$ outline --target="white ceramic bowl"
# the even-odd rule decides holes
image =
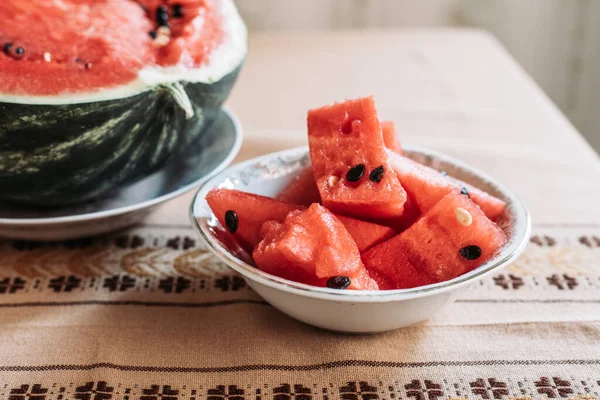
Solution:
[[[219,224],[205,201],[206,194],[215,187],[230,188],[269,196],[273,196],[304,168],[310,164],[308,149],[303,147],[266,155],[229,167],[203,184],[194,198],[190,209],[192,224],[207,247],[220,259],[243,276],[249,286],[273,306],[292,317],[309,324],[329,330],[358,333],[381,332],[408,326],[428,318],[446,304],[453,302],[468,285],[513,262],[524,249],[529,240],[531,225],[528,211],[519,198],[490,177],[455,159],[427,149],[409,147],[405,149],[409,157],[474,185],[506,201],[507,205],[505,216],[498,222],[509,238],[507,244],[491,259],[472,271],[451,280],[418,288],[383,291],[344,291],[307,285],[291,281],[263,272],[244,261],[244,255],[228,249],[212,228]]]

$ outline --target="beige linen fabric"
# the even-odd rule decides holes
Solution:
[[[599,194],[600,164],[597,156],[491,37],[475,31],[423,31],[316,34],[262,34],[251,37],[251,54],[230,102],[246,128],[246,139],[238,160],[304,143],[304,111],[314,105],[374,93],[383,118],[395,120],[403,141],[445,151],[492,174],[520,193],[532,211],[534,237],[522,257],[512,266],[470,287],[460,298],[429,321],[413,327],[379,335],[346,335],[324,332],[292,320],[265,303],[245,285],[244,281],[210,255],[196,239],[186,217],[191,194],[168,203],[139,227],[102,238],[50,245],[3,241],[0,256],[0,400],[333,400],[418,399],[600,398],[600,227]]]

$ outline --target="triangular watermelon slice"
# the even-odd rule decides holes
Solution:
[[[504,213],[505,202],[457,179],[445,176],[434,169],[403,156],[390,152],[389,151],[390,163],[408,194],[413,199],[420,210],[425,213],[433,207],[446,195],[451,192],[466,193],[462,188],[466,188],[468,196],[482,209],[488,218],[494,220]]]
[[[397,217],[402,215],[406,194],[394,172],[389,166],[377,113],[373,99],[369,97],[308,111],[308,136],[313,172],[324,206],[335,213],[363,219]]]
[[[503,231],[483,213],[481,209],[465,196],[453,191],[444,197],[420,219],[408,229],[399,235],[398,243],[409,262],[416,268],[437,280],[442,281],[451,279],[463,274],[475,268],[492,257],[494,253],[506,243],[507,239]]]
[[[267,197],[235,190],[225,189],[213,189],[207,194],[206,199],[210,207],[222,226],[227,228],[229,232],[234,235],[242,247],[251,252],[261,239],[261,228],[264,222],[273,220],[282,222],[289,212],[303,208],[300,206],[286,203]],[[228,211],[234,212],[237,219],[237,225],[234,229],[226,223],[226,215]]]
[[[261,270],[284,278],[318,286],[326,286],[339,289],[378,290],[378,285],[368,274],[361,261],[358,249],[352,238],[341,222],[325,208],[315,203],[305,210],[299,210],[289,213],[283,222],[271,221],[264,224],[262,230],[263,238],[253,252],[253,258]],[[335,287],[337,281],[339,286]]]
[[[389,149],[399,154],[403,155],[403,150],[400,142],[396,134],[395,125],[393,121],[382,121],[381,124],[383,138],[385,146]]]

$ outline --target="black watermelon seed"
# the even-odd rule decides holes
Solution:
[[[469,192],[466,187],[462,187],[461,190],[461,194],[466,196],[469,197]]]
[[[178,4],[173,4],[172,9],[172,14],[174,18],[181,18],[184,16],[183,12],[183,8],[182,4],[176,3]]]
[[[149,36],[153,39],[156,39],[157,35],[157,32],[155,31],[150,31],[148,32]]]
[[[3,49],[4,53],[8,55],[13,45],[11,42],[8,42],[4,44]]]
[[[168,26],[168,22],[169,18],[167,7],[164,5],[162,5],[157,8],[156,13],[156,21],[158,26]]]
[[[379,182],[382,180],[384,173],[384,168],[383,166],[379,166],[372,170],[372,171],[369,176],[369,179],[374,182]]]
[[[338,289],[345,289],[350,286],[351,282],[350,278],[346,276],[336,276],[329,278],[326,283],[327,288]]]
[[[473,245],[469,245],[464,247],[459,250],[459,255],[464,258],[468,260],[475,260],[482,256],[482,250],[479,246]]]
[[[238,217],[235,211],[231,210],[227,210],[225,214],[225,220],[226,226],[231,233],[235,233],[237,231],[238,225]]]
[[[363,164],[359,164],[348,171],[346,175],[346,179],[351,182],[356,182],[361,179],[365,171],[365,165]]]
[[[445,177],[447,177],[448,176],[447,172],[443,171],[440,171],[440,174]]]
[[[15,54],[20,55],[22,55],[25,51],[25,49],[23,47],[19,47],[15,49]]]

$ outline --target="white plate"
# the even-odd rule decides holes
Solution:
[[[443,306],[455,300],[461,291],[488,274],[512,263],[524,249],[528,242],[531,226],[529,214],[525,206],[518,197],[489,176],[457,160],[431,150],[407,146],[406,151],[409,157],[478,187],[505,201],[507,205],[505,214],[498,222],[509,238],[507,244],[491,259],[472,271],[451,280],[418,288],[381,291],[345,291],[311,286],[283,279],[261,271],[243,260],[239,252],[231,251],[215,233],[214,226],[218,223],[205,200],[206,194],[215,187],[230,188],[269,196],[273,196],[304,168],[309,165],[310,161],[307,148],[303,147],[262,156],[228,168],[205,182],[194,198],[190,209],[192,224],[207,247],[224,262],[243,276],[250,286],[269,303],[294,318],[312,325],[331,330],[349,332],[380,332],[407,326],[428,318]]]
[[[196,187],[214,174],[223,170],[236,157],[242,142],[242,131],[239,122],[230,110],[224,108],[219,116],[203,136],[183,154],[173,158],[162,168],[151,175],[134,183],[122,186],[92,202],[59,208],[41,209],[23,208],[12,204],[0,203],[0,236],[16,239],[49,241],[70,239],[102,234],[132,225],[143,219],[159,205]]]

